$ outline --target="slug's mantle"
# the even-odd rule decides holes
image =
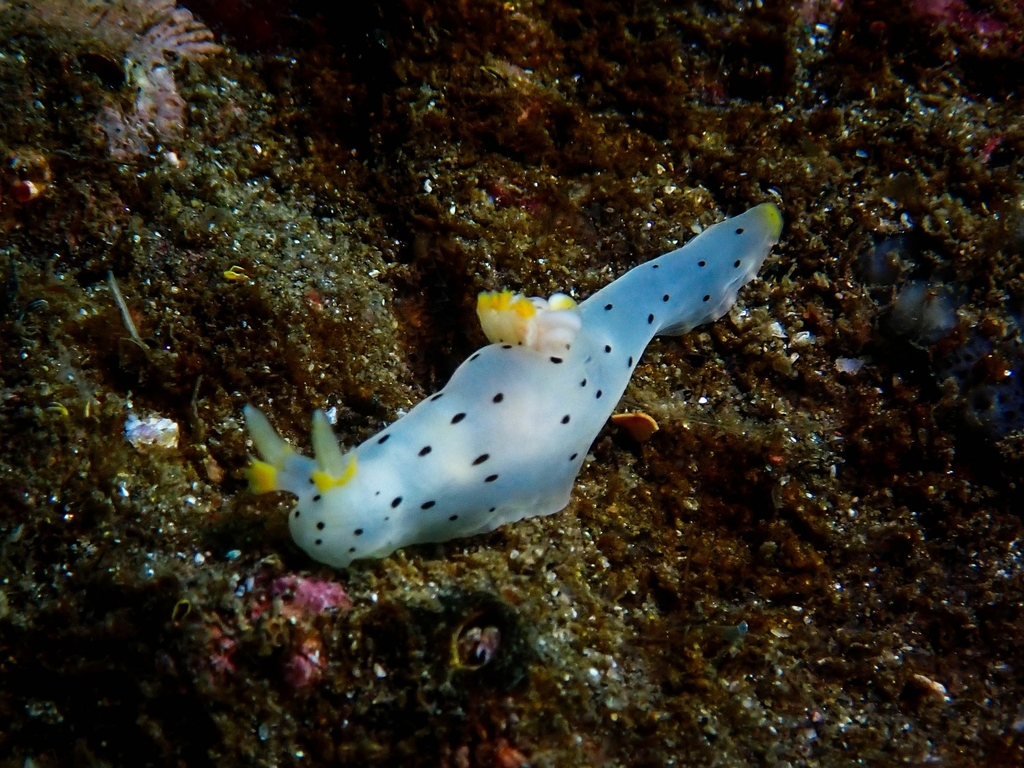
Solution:
[[[782,215],[774,204],[764,203],[707,229],[683,247],[636,267],[579,305],[561,293],[546,300],[504,292],[480,294],[477,311],[491,344],[477,351],[456,370],[448,384],[389,427],[346,454],[342,451],[322,410],[314,412],[311,438],[315,459],[298,454],[277,434],[265,416],[250,404],[244,408],[247,427],[260,458],[253,460],[248,474],[254,492],[287,491],[299,498],[288,519],[293,539],[314,559],[341,568],[360,558],[381,558],[402,547],[489,532],[502,525],[528,517],[552,514],[564,508],[589,447],[617,404],[644,349],[655,335],[677,335],[723,316],[735,302],[738,290],[755,276],[782,232]]]

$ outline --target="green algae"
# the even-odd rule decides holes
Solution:
[[[0,434],[0,755],[6,765],[287,765],[331,763],[425,765],[849,765],[938,760],[959,765],[1021,762],[1020,435],[992,444],[963,424],[958,393],[934,379],[928,356],[885,333],[885,298],[863,281],[857,259],[876,242],[911,229],[923,239],[920,262],[960,291],[963,322],[1001,340],[1017,334],[1006,297],[1022,297],[1019,50],[1007,35],[990,44],[887,3],[735,5],[431,4],[408,0],[346,19],[298,8],[305,33],[280,32],[286,51],[226,53],[175,72],[191,118],[183,143],[126,166],[109,159],[92,121],[116,81],[108,52],[39,33],[0,11],[0,148],[6,160],[0,173]],[[415,547],[335,575],[353,600],[352,612],[286,617],[265,594],[268,580],[298,571],[321,573],[288,539],[284,499],[255,499],[243,489],[247,448],[239,417],[245,401],[264,407],[295,444],[305,445],[312,409],[336,407],[338,436],[355,445],[435,389],[483,339],[473,313],[476,292],[501,287],[586,296],[641,260],[667,251],[719,217],[778,194],[788,223],[777,253],[727,318],[681,338],[654,341],[622,403],[657,417],[662,429],[640,446],[611,426],[597,440],[566,512],[442,546]],[[177,450],[138,450],[123,439],[127,405],[172,419],[182,428]],[[500,629],[495,659],[477,668],[458,654],[469,625]],[[149,353],[131,344],[105,280],[113,271]],[[296,653],[315,658],[317,681],[297,687],[283,671]],[[21,203],[14,190],[28,180],[43,191]],[[836,369],[838,357],[864,361],[855,374]],[[996,4],[1001,20],[1020,25],[1008,4]]]

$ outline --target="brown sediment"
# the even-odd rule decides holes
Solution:
[[[44,32],[0,6],[0,474],[0,758],[13,764],[234,764],[500,765],[659,765],[1021,763],[1021,435],[980,429],[978,398],[1018,364],[1024,295],[1020,9],[1004,1],[939,21],[906,4],[844,3],[685,6],[492,2],[441,4],[406,0],[350,13],[292,4],[276,36],[260,25],[244,54],[231,41],[251,26],[228,7],[209,25],[227,36],[225,53],[176,71],[189,122],[180,144],[126,164],[113,161],[93,125],[98,108],[125,89],[109,51]],[[247,456],[240,406],[259,404],[297,445],[305,446],[312,409],[336,407],[338,435],[353,446],[437,388],[484,339],[473,314],[476,293],[505,287],[542,296],[562,289],[582,299],[640,261],[665,252],[724,215],[779,197],[787,223],[780,246],[728,316],[683,337],[654,340],[620,407],[649,414],[661,428],[641,445],[609,428],[596,440],[566,512],[326,574],[291,544],[284,516],[289,500],[249,496],[240,473]],[[947,285],[956,297],[958,330],[933,346],[893,333],[886,316],[901,279]],[[342,582],[351,612],[283,613],[268,584],[301,571]],[[138,450],[123,438],[129,400],[135,413],[179,422],[178,450]],[[858,264],[872,246],[907,236],[907,272],[892,285],[869,285]],[[942,377],[947,360],[974,344],[984,351],[963,380]],[[106,284],[111,272],[147,353],[132,342]],[[39,178],[46,191],[20,201],[17,186]]]

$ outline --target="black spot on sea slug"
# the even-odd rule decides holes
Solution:
[[[469,359],[469,361],[475,361],[480,355],[480,353],[474,353]]]
[[[310,477],[308,482],[310,483],[308,484],[315,484],[315,481],[313,477]]]
[[[325,526],[325,524],[323,521],[319,521],[316,525],[317,530],[324,530]]]
[[[612,310],[613,306],[613,304],[609,303],[610,304],[606,304],[604,308],[607,312],[608,311]]]
[[[744,228],[737,228],[735,231],[736,234],[739,235],[743,233],[744,232]]]
[[[432,451],[432,447],[428,445],[422,448],[417,454],[422,457],[427,455]]]
[[[612,347],[609,345],[605,345],[605,347],[604,349],[606,353],[610,353],[612,351]]]
[[[485,482],[489,483],[494,481],[498,479],[498,474],[492,474],[485,478]]]
[[[465,418],[466,414],[464,413],[459,413],[454,416],[451,420],[451,424],[456,424],[460,422]]]
[[[300,512],[299,510],[295,510],[294,515],[293,517],[297,519],[298,518],[300,517]]]
[[[633,358],[631,355],[628,359],[628,366],[632,367],[631,366],[633,365]]]
[[[503,344],[502,347],[502,349],[511,349],[512,347],[512,345],[507,344]]]
[[[430,398],[431,403],[432,402],[436,401],[442,397],[444,393],[437,393]]]
[[[583,379],[581,382],[581,387],[585,387],[587,384],[587,379]]]
[[[670,300],[670,296],[669,294],[665,294],[663,297],[663,302],[667,302]]]
[[[450,521],[454,521],[458,519],[458,515],[451,515],[449,518]]]
[[[658,269],[660,265],[656,264],[655,264],[651,266],[654,269]]]
[[[314,543],[315,543],[316,546],[319,546],[323,544],[322,539],[316,539]]]
[[[498,393],[493,397],[492,402],[497,403],[498,403],[502,402],[504,397],[502,393]]]
[[[487,511],[490,513],[492,513],[496,511],[496,507],[492,507]]]
[[[649,314],[648,319],[648,324],[652,324],[654,320],[654,316],[653,314]]]
[[[562,358],[552,356],[551,358],[550,356],[550,361],[555,364],[559,364],[563,362]]]
[[[706,266],[706,262],[705,260],[701,260],[698,262],[698,266],[702,268]]]
[[[602,390],[598,390],[596,394],[596,399],[600,399],[601,398],[603,393]]]
[[[350,547],[348,551],[350,553],[354,553],[356,552],[356,548],[353,546],[354,547]]]
[[[394,508],[398,507],[402,500],[402,497],[399,496],[394,498],[391,503],[391,507]]]
[[[710,299],[710,295],[705,295],[703,298],[703,302],[708,302]]]
[[[433,500],[422,503],[420,509],[425,510],[432,508],[437,503]]]
[[[364,533],[362,528],[356,528],[358,529],[354,529],[353,534],[356,536],[360,536]]]
[[[322,494],[317,494],[315,495],[314,495],[312,500],[315,502],[319,502],[322,498]]]
[[[741,260],[736,260],[734,263],[734,268],[739,268],[741,264]]]
[[[570,415],[566,414],[561,420],[562,425],[563,424],[568,424],[570,421]]]
[[[386,442],[389,438],[391,434],[385,434],[377,440],[377,444],[382,444]]]
[[[579,453],[573,453],[569,458],[570,461],[574,461],[577,458],[578,454]]]
[[[485,462],[489,459],[489,454],[486,453],[479,456],[472,462],[474,466],[479,465]]]

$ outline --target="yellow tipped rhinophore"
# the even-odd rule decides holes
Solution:
[[[346,484],[354,477],[357,467],[355,455],[351,451],[348,455],[344,455],[334,435],[328,418],[322,410],[316,410],[313,417],[311,440],[318,469],[312,473],[312,477],[320,492]]]
[[[252,439],[257,451],[264,461],[279,469],[282,467],[288,455],[292,453],[292,448],[285,440],[278,435],[269,421],[259,410],[247,404],[243,409],[247,429]]]
[[[251,464],[245,471],[252,492],[258,494],[268,493],[278,489],[277,482],[277,470],[273,465],[250,456]]]
[[[247,405],[244,409],[246,425],[260,458],[251,457],[251,464],[246,471],[251,490],[257,494],[280,490],[297,491],[293,486],[298,472],[301,476],[301,484],[309,477],[321,492],[344,485],[355,476],[357,465],[355,453],[343,454],[335,438],[329,421],[325,413],[319,410],[314,413],[311,439],[315,458],[315,469],[310,470],[311,461],[299,455],[278,435],[264,415],[257,409]]]
[[[341,487],[348,483],[356,474],[357,464],[355,457],[352,456],[346,469],[342,475],[336,476],[317,470],[312,473],[312,477],[318,489],[323,492],[335,487]]]
[[[243,410],[247,428],[257,452],[263,460],[251,458],[251,465],[246,471],[251,490],[257,494],[280,490],[277,480],[278,473],[284,466],[286,460],[293,450],[276,432],[267,419],[259,410],[247,404]]]

